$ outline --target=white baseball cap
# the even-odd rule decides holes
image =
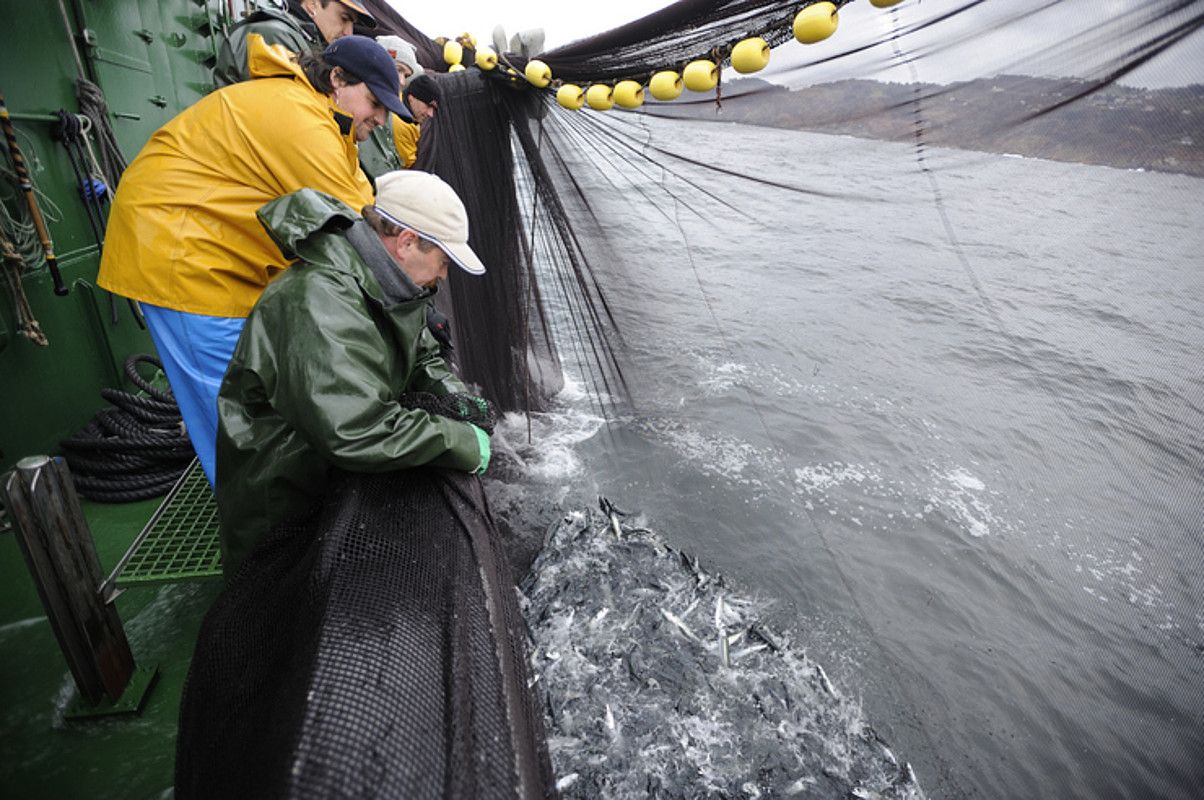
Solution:
[[[398,170],[376,177],[376,209],[387,221],[413,231],[422,238],[438,246],[460,268],[473,275],[485,274],[485,266],[468,245],[469,229],[466,211],[462,201],[451,187],[436,175],[417,170]]]

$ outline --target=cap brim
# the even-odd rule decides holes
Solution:
[[[377,100],[387,109],[402,119],[411,122],[413,121],[413,117],[408,108],[406,108],[399,95],[375,85],[369,84],[369,89]]]
[[[345,0],[338,0],[342,5],[346,6],[356,13],[356,17],[355,24],[367,29],[374,30],[379,27],[377,22],[374,17],[369,14],[365,8],[355,2],[348,2]]]
[[[470,274],[481,275],[486,272],[485,266],[471,249],[466,245],[450,245],[438,241],[436,242],[455,264]]]

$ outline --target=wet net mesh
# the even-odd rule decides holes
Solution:
[[[247,797],[268,798],[392,797],[535,798],[554,794],[541,720],[528,687],[524,631],[507,560],[476,477],[434,470],[412,470],[379,475],[337,474],[322,505],[302,520],[277,526],[249,557],[205,617],[182,702],[177,755],[177,798]]]

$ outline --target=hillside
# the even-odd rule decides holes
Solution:
[[[1006,76],[950,85],[885,83],[861,80],[849,80],[792,90],[754,79],[727,82],[720,110],[712,101],[650,105],[651,113],[733,121],[742,123],[897,141],[914,141],[918,125],[927,144],[1083,163],[1184,173],[1204,177],[1204,86],[1152,91],[1120,86],[1109,87],[1047,115],[1025,118],[1076,94],[1085,85],[1076,81]]]

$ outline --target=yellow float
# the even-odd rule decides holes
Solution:
[[[672,101],[681,95],[684,89],[684,84],[679,74],[673,71],[663,71],[653,74],[649,84],[649,91],[655,99],[663,101]]]
[[[551,71],[547,64],[537,59],[533,59],[526,64],[525,71],[526,80],[538,88],[542,88],[546,87],[550,84],[552,77]]]
[[[640,107],[644,103],[645,95],[644,87],[638,82],[633,80],[623,80],[616,84],[613,91],[613,101],[622,108],[632,109]]]
[[[737,73],[748,74],[762,70],[768,65],[770,58],[770,48],[767,42],[761,37],[753,37],[739,42],[733,49],[731,55],[731,64]]]
[[[870,0],[871,5],[878,8],[888,8],[902,2],[902,0]]]
[[[456,63],[458,64],[453,64],[448,67],[448,72],[453,73],[466,70],[465,66],[461,63]]]
[[[690,62],[683,71],[683,80],[686,88],[694,92],[706,92],[714,89],[718,82],[719,72],[717,65],[712,61],[704,59]]]
[[[585,92],[580,86],[573,84],[564,84],[557,90],[556,97],[558,104],[567,109],[572,110],[578,110],[582,108],[585,102]]]
[[[793,32],[796,39],[803,44],[811,44],[819,42],[829,37],[836,31],[839,20],[836,6],[830,2],[820,2],[805,7],[795,16],[793,24]]]
[[[496,52],[490,48],[486,47],[482,47],[476,51],[475,64],[482,70],[489,71],[497,67],[498,59]]]
[[[463,56],[463,47],[459,42],[452,40],[444,42],[443,49],[443,57],[445,62],[449,65],[456,65],[461,63]]]
[[[586,90],[586,102],[592,109],[602,111],[610,110],[614,106],[613,91],[609,85],[603,84],[593,84]]]

